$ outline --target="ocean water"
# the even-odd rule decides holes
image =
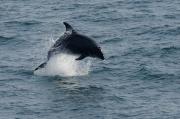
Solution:
[[[179,119],[180,117],[180,0],[82,0],[0,0],[0,119]],[[63,21],[70,23],[78,32],[85,34],[91,37],[101,46],[105,56],[105,61],[89,58],[82,62],[90,61],[92,65],[79,68],[86,71],[85,75],[81,75],[77,72],[72,73],[71,69],[66,64],[62,69],[66,68],[66,75],[54,75],[43,76],[34,74],[33,70],[46,59],[47,52],[51,44],[51,39],[57,39],[65,30]],[[71,71],[72,75],[68,75]]]

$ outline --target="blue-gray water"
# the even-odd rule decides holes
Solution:
[[[0,0],[0,119],[162,119],[180,119],[180,0],[83,0]],[[102,47],[106,60],[102,61],[94,59],[89,74],[84,76],[65,77],[57,76],[37,76],[33,74],[33,69],[45,60],[48,48],[47,45],[50,38],[57,38],[65,31],[62,21],[67,21],[78,31],[91,37]]]

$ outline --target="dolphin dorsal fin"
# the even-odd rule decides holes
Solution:
[[[72,33],[76,31],[72,28],[72,26],[66,22],[63,22],[63,24],[64,24],[66,28],[66,33],[67,31]]]

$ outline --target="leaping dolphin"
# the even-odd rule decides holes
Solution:
[[[90,38],[84,35],[80,34],[72,28],[73,27],[66,22],[63,22],[64,26],[65,24],[66,29],[65,33],[58,39],[50,49],[48,52],[47,59],[47,61],[43,63],[34,70],[38,70],[40,68],[44,68],[47,63],[48,60],[53,56],[57,54],[59,54],[65,52],[65,53],[79,55],[79,57],[74,60],[81,60],[87,57],[95,57],[104,60],[104,56],[102,52],[100,47],[97,44],[97,43]]]

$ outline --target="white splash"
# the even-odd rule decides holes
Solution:
[[[81,61],[74,60],[78,57],[77,56],[65,54],[59,54],[55,56],[54,56],[48,61],[46,66],[43,68],[39,69],[34,72],[35,75],[48,76],[53,76],[57,75],[62,76],[74,76],[87,75],[89,73],[91,62],[87,60],[79,60]]]

